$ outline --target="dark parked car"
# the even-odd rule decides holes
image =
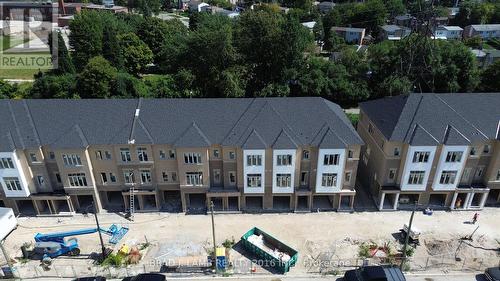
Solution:
[[[164,275],[157,273],[143,273],[145,274],[140,274],[136,276],[132,277],[128,277],[121,280],[123,281],[166,281],[166,277]]]
[[[492,281],[500,281],[500,267],[490,267],[492,268],[487,268],[485,271],[485,276],[487,280]]]
[[[73,281],[106,281],[106,278],[102,276],[96,276],[94,277],[82,277],[74,279]]]
[[[344,276],[344,281],[406,281],[405,277],[399,268],[395,267],[371,266],[365,266],[367,267],[362,267],[358,269],[352,270],[347,271]]]

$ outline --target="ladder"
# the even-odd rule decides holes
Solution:
[[[132,220],[134,219],[135,205],[135,187],[134,189],[135,184],[132,184],[129,191],[129,200],[130,200],[129,204],[129,208],[130,218]]]

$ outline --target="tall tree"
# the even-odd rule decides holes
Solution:
[[[48,37],[49,41],[49,45],[51,53],[53,65],[56,66],[53,70],[53,73],[58,74],[70,73],[75,73],[75,68],[61,33],[58,31],[52,31]],[[53,39],[56,39],[57,47],[54,46]]]
[[[107,98],[111,97],[111,87],[117,76],[117,69],[111,65],[108,61],[101,56],[97,56],[89,60],[88,64],[84,68],[77,78],[77,90],[81,98]]]
[[[165,21],[154,17],[150,17],[145,19],[138,31],[138,35],[148,46],[154,54],[154,60],[156,64],[160,61],[163,48],[165,44],[170,44],[175,41],[177,36],[187,36],[187,29],[184,24],[180,21],[176,19]]]
[[[481,81],[481,85],[480,89],[483,91],[488,92],[500,92],[500,61],[497,61],[491,65],[483,72]]]
[[[124,66],[128,73],[138,76],[138,75],[145,70],[147,65],[153,62],[153,53],[149,48],[138,36],[133,33],[126,33],[118,36],[118,41],[120,45],[121,55],[123,58]]]

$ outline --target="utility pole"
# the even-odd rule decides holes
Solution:
[[[217,264],[216,245],[215,231],[214,216],[214,205],[213,201],[210,201],[211,218],[212,228],[213,247],[213,263],[215,270],[216,274],[217,272]]]
[[[414,207],[412,211],[409,223],[408,228],[406,232],[405,242],[403,248],[403,255],[402,260],[400,265],[400,269],[403,270],[403,266],[406,260],[406,250],[408,246],[410,235],[411,230],[414,216],[417,206],[417,201],[415,201]]]
[[[102,255],[102,259],[103,261],[106,257],[106,248],[105,248],[102,236],[101,229],[100,227],[98,218],[96,209],[94,204],[92,204],[92,206],[94,209],[94,211],[93,211],[97,227],[97,229],[99,236],[101,247]]]

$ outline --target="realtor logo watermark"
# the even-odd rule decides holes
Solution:
[[[58,12],[57,5],[43,1],[37,2],[1,1],[0,6],[0,69],[32,69],[43,70],[57,68],[57,52],[58,41],[57,31],[53,33]]]

